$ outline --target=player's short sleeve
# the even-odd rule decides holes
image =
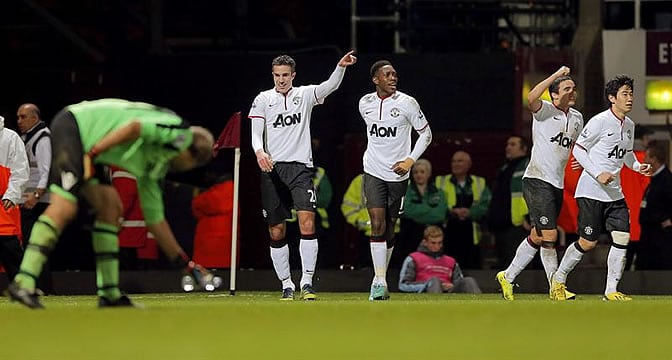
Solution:
[[[260,118],[265,119],[265,109],[267,105],[267,100],[264,95],[260,93],[255,98],[251,106],[250,111],[248,117],[251,118]]]
[[[600,138],[602,131],[602,122],[596,118],[591,121],[584,127],[577,140],[576,139],[576,144],[582,147],[587,150],[591,148]]]
[[[408,118],[410,122],[414,129],[418,131],[423,129],[428,125],[427,120],[422,112],[418,103],[413,97],[409,97],[408,101],[406,103],[408,114]]]
[[[541,100],[541,105],[540,109],[535,112],[531,113],[533,114],[533,119],[539,121],[543,121],[548,119],[552,117],[553,115],[553,111],[554,107],[549,101],[545,100]]]
[[[161,190],[157,181],[151,179],[146,177],[139,177],[137,180],[137,185],[141,206],[145,220],[147,224],[155,224],[160,222],[165,219],[164,207]]]

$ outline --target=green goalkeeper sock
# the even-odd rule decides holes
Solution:
[[[97,295],[113,301],[121,297],[121,293],[118,286],[119,280],[119,260],[118,227],[114,225],[95,221],[92,235],[93,249],[96,257]]]
[[[45,215],[41,215],[35,223],[32,229],[28,245],[27,245],[19,271],[14,280],[22,289],[34,290],[36,286],[36,282],[50,253],[53,249],[60,235],[60,231],[52,219]]]

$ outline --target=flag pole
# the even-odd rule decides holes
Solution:
[[[235,295],[236,287],[237,252],[238,232],[238,215],[239,187],[240,147],[235,147],[234,170],[234,188],[232,225],[231,248],[230,284],[230,295]]]

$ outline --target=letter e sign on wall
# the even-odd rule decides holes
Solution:
[[[646,76],[672,76],[672,32],[662,31],[648,31],[646,35]]]

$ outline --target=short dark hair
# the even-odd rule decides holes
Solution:
[[[609,96],[613,96],[616,97],[619,89],[624,86],[628,86],[632,90],[634,91],[634,81],[635,80],[624,74],[616,76],[607,82],[605,86],[605,98],[609,104],[610,103]]]
[[[516,138],[520,139],[521,147],[522,148],[524,149],[526,153],[528,152],[530,148],[529,145],[529,140],[527,140],[527,138],[521,135],[517,134],[513,134],[508,138]]]
[[[634,130],[635,138],[637,139],[641,139],[646,135],[653,135],[654,131],[650,128],[646,126],[638,124],[636,124]]]
[[[568,80],[574,80],[570,77],[572,76],[564,75],[566,76],[561,76],[557,78],[553,81],[549,87],[549,93],[554,93],[559,94],[559,87],[562,82]]]
[[[370,70],[370,74],[371,78],[375,77],[380,68],[381,68],[388,65],[392,65],[391,61],[385,60],[378,60],[371,66]]]
[[[656,158],[660,163],[665,164],[667,163],[668,154],[665,147],[663,143],[655,140],[652,140],[645,149],[649,152],[649,156]]]
[[[272,67],[274,66],[278,66],[287,65],[291,67],[291,71],[295,73],[296,64],[295,60],[291,57],[288,55],[281,55],[273,59],[272,63]]]

